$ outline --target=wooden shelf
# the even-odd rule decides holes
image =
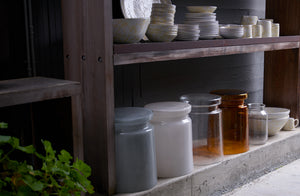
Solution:
[[[263,51],[281,50],[299,48],[300,44],[300,36],[283,36],[279,37],[265,38],[241,39],[222,39],[210,40],[188,41],[160,42],[150,42],[131,44],[114,44],[114,65],[120,65],[138,63],[173,60],[204,57],[236,54],[249,53]]]
[[[27,78],[8,80],[0,81],[0,107],[10,106],[15,105],[47,100],[51,99],[67,97],[74,95],[78,95],[81,91],[80,83],[78,82],[57,79],[40,77],[33,77],[31,78]]]

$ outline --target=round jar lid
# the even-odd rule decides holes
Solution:
[[[246,99],[248,96],[247,92],[243,90],[233,89],[222,89],[218,90],[215,90],[210,92],[211,94],[215,94],[221,96],[222,98],[222,100],[235,100]]]
[[[153,118],[155,117],[156,119],[159,118],[178,117],[185,116],[191,111],[191,105],[187,103],[179,102],[155,102],[157,103],[153,103],[145,105],[145,108],[147,108],[153,111]]]
[[[120,108],[115,108],[115,124],[121,124],[130,125],[143,124],[150,120],[152,116],[152,111],[146,108],[138,107],[122,107]]]
[[[186,103],[188,103],[192,105],[192,107],[203,107],[216,106],[221,104],[221,97],[217,95],[208,94],[194,93],[195,94],[190,94],[182,95],[180,98],[180,100]]]

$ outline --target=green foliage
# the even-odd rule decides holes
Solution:
[[[72,195],[79,196],[82,191],[90,193],[94,192],[94,188],[91,183],[87,178],[91,175],[91,168],[81,160],[72,161],[73,157],[65,150],[61,150],[57,156],[49,141],[42,141],[45,151],[45,155],[39,154],[32,145],[23,147],[19,145],[19,139],[14,137],[0,135],[0,188],[1,196],[49,196],[53,195],[64,196],[70,196]],[[39,169],[34,169],[32,165],[27,164],[25,160],[21,162],[10,158],[10,156],[14,151],[18,151],[35,156],[42,161],[42,167]]]

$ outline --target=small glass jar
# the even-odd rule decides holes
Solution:
[[[247,92],[241,90],[229,89],[222,90],[215,90],[210,93],[218,95],[222,97],[222,102],[220,106],[222,110],[222,115],[223,137],[223,151],[225,155],[242,153],[249,150],[249,140],[248,117],[248,109],[244,102],[247,97]]]
[[[145,107],[153,111],[153,117],[150,122],[154,127],[155,142],[156,148],[157,169],[157,173],[158,177],[172,177],[181,176],[192,172],[193,168],[192,140],[192,127],[191,120],[188,115],[191,111],[191,107],[189,104],[180,102],[158,102],[156,103],[152,103],[145,106]]]
[[[272,26],[272,37],[279,37],[280,35],[280,24],[278,23],[273,23]]]
[[[153,128],[149,121],[152,116],[152,111],[145,108],[131,107],[115,108],[115,138],[116,172],[116,191],[119,193],[128,193],[141,191],[149,189],[155,186],[157,182],[157,174],[156,165],[155,148],[153,130]]]
[[[212,164],[223,160],[223,154],[222,131],[222,111],[218,107],[221,103],[221,97],[216,95],[206,94],[188,94],[180,97],[180,100],[191,105],[192,109],[190,115],[192,121],[193,143],[193,147],[194,163],[197,165],[203,165]]]
[[[265,105],[260,103],[250,103],[248,104],[249,114],[249,143],[251,144],[258,145],[265,144],[268,138],[268,116],[265,110]]]

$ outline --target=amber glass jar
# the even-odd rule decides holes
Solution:
[[[240,90],[225,89],[223,90],[215,90],[210,93],[218,95],[222,97],[222,101],[220,107],[222,110],[222,115],[223,137],[223,151],[225,155],[242,153],[249,150],[249,144],[248,113],[248,109],[244,102],[247,97],[247,92]]]

